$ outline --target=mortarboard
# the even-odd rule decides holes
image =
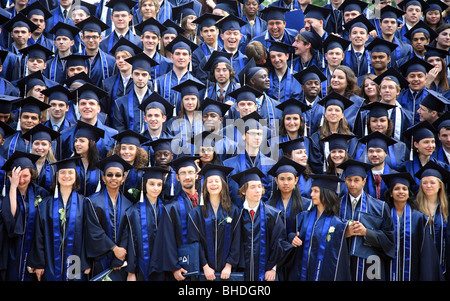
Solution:
[[[19,89],[22,96],[23,96],[27,95],[28,91],[32,88],[37,85],[46,86],[45,80],[44,80],[42,72],[38,71],[30,74],[25,77],[22,78],[17,81],[17,86]]]
[[[322,38],[311,26],[311,30],[309,31],[305,30],[298,33],[303,37],[308,41],[306,42],[310,43],[313,49],[318,50],[323,48],[323,43]]]
[[[366,178],[367,174],[367,173],[373,166],[372,164],[368,164],[363,162],[352,159],[350,159],[338,165],[337,168],[340,168],[344,170],[343,173],[344,177],[357,176],[361,176],[362,178]]]
[[[35,169],[35,162],[42,156],[26,152],[24,152],[16,150],[8,159],[4,164],[1,169],[6,171],[10,171],[14,168],[19,167],[21,167],[21,169],[30,168]]]
[[[223,62],[231,65],[231,59],[232,53],[225,52],[219,51],[214,50],[208,58],[207,63],[203,66],[203,70],[211,72],[216,64]]]
[[[447,183],[450,181],[450,171],[440,165],[434,161],[430,160],[415,174],[415,177],[421,179],[425,177],[432,176],[433,176],[441,180],[442,182]]]
[[[378,131],[375,131],[363,137],[358,141],[367,145],[367,149],[372,147],[375,148],[379,148],[383,149],[387,154],[389,152],[388,147],[392,145],[397,143],[398,142],[394,139]]]
[[[226,181],[228,176],[234,168],[221,165],[213,164],[209,163],[202,167],[202,168],[200,172],[204,179],[208,178],[210,176],[219,176]]]
[[[2,25],[8,22],[10,19],[11,14],[6,10],[4,8],[0,8],[0,25]]]
[[[78,121],[77,122],[76,127],[77,131],[75,135],[75,138],[79,138],[81,137],[86,138],[92,140],[96,142],[101,138],[104,138],[105,131],[104,130],[97,127],[84,122],[80,120]]]
[[[88,16],[95,15],[96,9],[97,9],[97,5],[92,4],[88,2],[82,1],[77,1],[72,4],[72,12],[75,10],[80,9],[84,11]]]
[[[241,86],[247,85],[250,80],[259,70],[263,69],[264,68],[257,66],[255,61],[253,57],[249,59],[247,63],[238,74],[239,82]]]
[[[173,138],[159,138],[159,139],[151,141],[145,142],[143,145],[152,147],[155,153],[156,152],[162,150],[167,150],[173,153],[172,150],[172,142]]]
[[[136,146],[139,147],[144,143],[150,140],[146,137],[130,129],[126,129],[111,137],[114,139],[120,144],[131,144]]]
[[[156,62],[156,61],[149,57],[146,53],[142,52],[139,53],[124,60],[127,62],[132,65],[132,69],[133,71],[138,69],[141,70],[147,71],[149,74],[151,71],[151,67],[158,65],[160,64]]]
[[[132,0],[111,0],[105,5],[113,10],[112,11],[112,12],[119,11],[125,11],[129,13],[131,13],[133,8],[139,3]]]
[[[94,84],[90,78],[86,73],[86,72],[83,71],[71,77],[68,77],[64,82],[65,85],[69,88],[71,87],[73,83],[78,82],[83,84],[88,83]]]
[[[376,38],[372,40],[366,48],[366,49],[372,53],[377,52],[381,52],[385,53],[389,56],[391,56],[391,54],[398,46],[398,45],[377,37]]]
[[[194,95],[198,97],[199,97],[199,91],[200,91],[205,88],[205,85],[197,80],[189,79],[188,79],[183,82],[172,88],[174,90],[181,93],[181,98],[182,98],[187,95]]]
[[[4,122],[2,121],[0,121],[0,135],[1,135],[3,139],[15,133],[17,131],[10,126]]]
[[[290,153],[295,150],[300,149],[305,149],[304,141],[304,137],[300,137],[295,139],[286,141],[279,144],[279,148],[284,152],[282,153]]]
[[[49,104],[52,100],[56,100],[63,101],[66,103],[68,103],[70,95],[70,91],[66,88],[63,86],[59,84],[55,85],[40,92],[42,93],[48,97],[48,102]]]
[[[224,17],[219,15],[208,13],[204,13],[192,22],[198,24],[200,30],[204,27],[208,27],[215,26],[217,22],[218,21]]]
[[[28,59],[41,59],[45,61],[47,61],[48,57],[52,56],[55,53],[49,49],[37,43],[36,43],[24,48],[19,50],[19,52],[20,52],[27,56]]]
[[[20,115],[24,112],[35,113],[39,115],[41,114],[41,112],[51,107],[51,106],[44,102],[32,96],[27,97],[14,102],[13,107],[18,108],[20,108]]]
[[[446,111],[443,115],[440,116],[437,120],[432,123],[433,127],[436,128],[437,133],[439,133],[441,129],[445,127],[445,128],[450,127],[450,111]]]
[[[200,149],[200,147],[215,147],[216,142],[217,142],[223,139],[223,137],[214,133],[213,132],[204,130],[204,131],[194,136],[189,142],[195,146],[196,148],[196,153],[199,153]]]
[[[446,59],[447,56],[450,55],[450,52],[447,50],[437,48],[427,45],[424,46],[426,51],[424,55],[425,59],[426,60],[431,57],[439,57],[443,59]]]
[[[401,89],[407,88],[409,84],[409,83],[402,74],[397,71],[394,67],[391,67],[375,78],[373,81],[379,85],[380,85],[383,80],[383,79],[388,78],[395,82]]]
[[[282,115],[283,117],[288,114],[297,114],[301,116],[305,112],[313,108],[304,103],[294,98],[290,98],[290,99],[283,101],[275,107],[282,111]]]
[[[39,15],[45,18],[43,19],[46,20],[53,16],[51,12],[43,5],[42,5],[40,1],[36,1],[28,5],[23,9],[19,12],[25,15],[30,20],[32,15]]]
[[[30,32],[34,32],[39,26],[38,26],[31,21],[24,15],[20,13],[19,13],[3,25],[3,29],[4,29],[9,32],[12,32],[13,29],[17,27],[26,27]]]
[[[308,176],[312,179],[311,183],[312,187],[318,187],[327,189],[336,192],[338,188],[338,184],[345,181],[335,175],[329,174],[311,174]]]
[[[216,23],[216,26],[220,29],[222,33],[228,30],[241,30],[241,27],[247,24],[247,22],[231,14],[224,18],[223,18]]]
[[[263,129],[266,123],[266,121],[257,111],[253,111],[240,119],[237,119],[234,124],[239,131],[243,134],[247,133],[247,131],[254,129]],[[243,124],[240,122],[244,122]]]
[[[100,34],[109,28],[109,26],[94,16],[91,16],[86,19],[76,24],[77,27],[81,29],[82,32],[88,31],[97,32]]]
[[[185,30],[171,20],[169,19],[168,19],[161,24],[166,27],[166,31],[165,29],[161,34],[161,36],[162,36],[166,34],[170,34],[181,35]]]
[[[446,105],[450,104],[450,101],[440,93],[432,90],[429,90],[427,95],[423,98],[420,104],[421,105],[433,111],[442,112],[446,111],[445,110]]]
[[[145,111],[150,108],[159,108],[163,113],[163,115],[169,116],[173,116],[173,112],[174,106],[162,97],[159,93],[155,92],[151,94],[145,99],[142,102],[138,107],[141,111]]]
[[[114,167],[115,167],[119,168],[124,172],[133,168],[133,166],[127,162],[118,155],[114,154],[101,160],[101,161],[97,162],[96,166],[105,173],[109,168]]]
[[[2,64],[4,63],[6,58],[9,53],[8,51],[4,50],[0,50],[0,65],[4,65]]]
[[[267,41],[270,42],[270,45],[268,50],[269,52],[274,51],[279,52],[287,54],[291,54],[294,48],[292,45],[281,42],[273,41]]]
[[[267,173],[272,176],[275,177],[282,173],[291,173],[296,177],[300,176],[304,171],[305,171],[306,167],[290,159],[285,156],[283,156],[277,163],[273,165],[269,171]]]
[[[398,7],[404,11],[406,11],[407,7],[411,5],[421,6],[422,12],[428,8],[429,6],[427,3],[422,0],[402,0],[401,2],[397,4],[397,8]]]
[[[357,11],[362,14],[365,9],[366,9],[368,5],[369,4],[365,2],[360,0],[344,0],[340,6],[339,5],[338,10],[343,11],[341,12]]]
[[[57,170],[58,171],[64,169],[76,169],[77,167],[77,160],[81,159],[83,157],[79,156],[74,156],[72,157],[66,158],[56,162],[48,163],[51,165],[55,165]]]
[[[39,123],[31,129],[24,133],[22,137],[26,140],[31,142],[32,143],[37,140],[45,140],[50,142],[54,140],[60,136],[61,134],[57,131],[55,131],[49,127],[46,126],[41,123]]]
[[[86,83],[81,86],[75,90],[71,92],[70,97],[70,99],[76,99],[76,101],[80,100],[81,99],[93,99],[99,102],[101,98],[105,97],[108,93],[104,90],[98,87],[91,83]]]
[[[308,4],[304,12],[304,18],[313,18],[319,20],[325,21],[330,13],[332,11],[328,8],[327,8],[311,4]]]
[[[412,58],[403,64],[399,67],[399,71],[406,77],[410,72],[422,72],[426,74],[427,74],[429,70],[431,70],[434,66],[428,63],[416,56],[413,56]]]
[[[339,48],[343,50],[345,53],[345,51],[351,43],[352,42],[339,36],[333,35],[335,34],[329,34],[323,43],[323,48],[325,52],[325,53],[333,49]]]
[[[326,77],[320,69],[315,65],[310,65],[310,66],[293,75],[296,80],[302,85],[304,85],[307,81],[312,80],[316,80],[320,82],[324,82],[327,78]]]
[[[360,108],[363,110],[367,110],[369,111],[367,116],[370,117],[378,118],[382,117],[389,116],[388,110],[395,108],[397,106],[389,104],[380,102],[372,102],[370,103],[365,105]]]
[[[322,98],[318,103],[324,107],[326,108],[330,105],[336,105],[340,107],[343,111],[352,105],[353,103],[351,100],[343,96],[338,93],[333,91],[334,92],[329,93],[326,97]]]
[[[285,21],[285,13],[289,11],[289,9],[283,7],[273,6],[268,6],[261,11],[261,13],[265,14],[266,18],[267,21],[272,20],[280,20]]]
[[[12,110],[13,104],[15,102],[21,99],[19,97],[7,95],[0,95],[0,113],[6,114],[10,114]]]
[[[239,4],[238,1],[230,0],[216,0],[216,6],[213,8],[222,10],[226,12],[230,15],[239,15],[239,7],[238,9]],[[256,0],[259,1],[261,0]]]
[[[409,139],[413,142],[418,142],[423,139],[428,138],[435,138],[436,129],[435,129],[429,121],[425,120],[410,127],[405,131],[403,132],[403,136]]]
[[[236,89],[228,94],[231,97],[235,99],[237,103],[241,101],[251,101],[256,103],[256,99],[262,96],[262,92],[259,91],[247,85],[244,85],[237,89]]]
[[[217,114],[221,117],[224,117],[226,113],[231,107],[231,106],[225,103],[211,99],[212,98],[206,98],[201,102],[201,106],[200,110],[202,111],[202,114],[213,112]]]
[[[257,167],[253,167],[251,168],[236,174],[230,176],[241,187],[245,184],[250,181],[261,181],[261,179],[265,177],[265,174]]]
[[[110,50],[111,55],[115,55],[116,52],[121,51],[126,51],[130,53],[132,57],[142,52],[141,48],[124,37],[121,37],[114,45]]]
[[[183,49],[188,50],[191,54],[197,47],[198,49],[198,45],[197,45],[183,36],[182,35],[178,35],[175,39],[170,42],[165,48],[165,50],[170,51],[168,52],[174,53],[175,50],[179,49]]]
[[[186,167],[192,166],[193,167],[197,170],[198,170],[197,164],[194,162],[202,157],[198,156],[193,156],[183,155],[171,161],[171,165],[175,170],[178,174],[179,169]]]
[[[152,17],[151,17],[146,20],[136,25],[134,28],[139,34],[141,37],[146,31],[152,32],[156,34],[160,37],[161,37],[163,32],[168,29],[167,28],[167,27],[163,25],[157,20]]]
[[[59,36],[63,36],[67,37],[71,40],[74,40],[80,30],[79,28],[68,24],[63,22],[59,22],[48,32],[53,35],[54,35],[55,39]]]
[[[90,58],[91,57],[90,55],[76,54],[71,54],[67,56],[60,59],[65,60],[66,60],[66,68],[78,66],[82,66],[86,67],[87,65],[86,60]]]
[[[449,7],[447,4],[442,1],[438,0],[427,0],[426,3],[429,7],[425,9],[424,10],[423,12],[424,14],[429,11],[434,11],[436,10],[442,13],[444,11]]]
[[[149,167],[143,167],[138,169],[142,171],[143,171],[142,179],[144,180],[151,179],[157,179],[165,181],[164,180],[165,178],[165,174],[170,173],[172,172],[159,166],[151,166]]]
[[[404,37],[411,41],[413,35],[419,32],[422,32],[429,40],[430,38],[430,42],[434,40],[438,35],[435,31],[422,20],[419,20],[415,25],[404,34]]]
[[[193,1],[189,1],[188,3],[182,4],[178,6],[173,6],[172,9],[172,19],[176,22],[180,23],[183,18],[190,15],[194,15],[197,16],[194,10],[194,3]]]
[[[390,5],[387,5],[380,10],[380,20],[382,20],[386,18],[398,19],[402,17],[405,13],[404,11],[394,7]]]
[[[385,183],[389,188],[393,188],[397,183],[402,184],[408,187],[415,185],[415,181],[411,173],[407,172],[392,172],[388,174],[382,174],[381,177]]]
[[[360,15],[348,22],[344,24],[344,28],[350,32],[351,32],[352,28],[355,27],[362,28],[366,30],[367,32],[368,33],[374,30],[375,30],[375,28],[373,24],[362,14]]]
[[[322,142],[328,142],[329,144],[329,150],[332,151],[330,150],[340,149],[348,151],[348,145],[349,147],[348,141],[353,138],[357,136],[353,135],[349,135],[345,134],[333,133],[321,139]]]

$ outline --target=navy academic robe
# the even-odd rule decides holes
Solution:
[[[269,73],[270,81],[270,89],[266,91],[267,95],[281,103],[291,98],[299,99],[301,92],[302,94],[302,89],[301,85],[298,81],[293,78],[293,71],[288,67],[280,81],[278,76],[274,70]]]
[[[198,242],[200,246],[199,263],[202,272],[203,268],[206,264],[217,273],[221,272],[227,263],[232,266],[232,271],[236,271],[238,267],[240,257],[241,237],[241,220],[240,218],[241,210],[233,204],[228,214],[220,204],[215,215],[210,205],[207,205],[208,217],[205,217],[202,212],[202,206],[198,206],[189,212],[188,237],[188,243],[193,243]]]
[[[11,281],[27,281],[35,279],[35,275],[29,274],[26,267],[28,258],[35,235],[35,227],[38,215],[37,214],[38,208],[35,203],[39,195],[42,201],[49,193],[44,189],[33,183],[31,183],[28,188],[27,193],[24,200],[17,189],[17,208],[16,213],[13,217],[11,211],[9,195],[9,191],[7,189],[2,205],[1,212],[4,225],[5,237],[6,242],[5,247],[9,247],[6,275],[6,280]]]
[[[106,53],[110,53],[110,51],[119,40],[119,37],[116,31],[113,31],[101,41],[99,46],[101,50],[105,52]],[[123,36],[125,38],[132,43],[136,45],[140,42],[140,37],[133,33],[131,29],[129,29],[127,33]]]
[[[397,141],[397,143],[388,147],[388,153],[386,158],[386,162],[390,168],[397,170],[406,160],[409,160],[409,149],[406,144],[401,141]],[[366,144],[358,142],[354,150],[355,151],[350,153],[353,159],[363,162],[368,162]]]
[[[443,162],[445,164],[450,165],[450,163],[444,151],[442,144],[441,146],[437,147],[435,151],[432,155],[432,157],[436,158],[439,161]]]
[[[419,114],[417,112],[419,108],[419,105],[424,98],[429,94],[427,88],[423,88],[422,90],[418,91],[416,96],[414,97],[412,92],[409,88],[402,91],[401,91],[399,96],[397,100],[404,109],[411,111],[414,115],[414,121],[413,119],[414,124],[416,124],[420,122]]]
[[[265,47],[268,52],[271,43],[269,42],[275,40],[271,35],[268,30],[264,30],[260,35],[254,37],[251,41],[258,41],[262,43]],[[287,44],[292,45],[298,32],[296,30],[289,28],[285,28],[284,31],[283,38],[282,36],[281,42]]]
[[[341,34],[343,30],[343,14],[340,10],[333,8],[331,4],[328,4],[323,7],[330,9],[331,10],[332,10],[325,22],[324,26],[324,30],[328,33],[330,34],[332,33]]]
[[[116,267],[121,265],[120,261],[115,257],[111,249],[117,245],[121,247],[127,247],[119,244],[122,235],[126,226],[127,219],[125,217],[126,211],[132,204],[120,191],[114,206],[106,187],[99,192],[89,196],[86,200],[85,216],[86,224],[85,233],[87,257],[94,262],[90,273],[94,276],[109,268]],[[125,276],[125,272],[121,271],[120,275]]]
[[[150,76],[151,74],[151,79],[155,79],[164,74],[165,74],[171,70],[172,70],[173,66],[173,62],[169,59],[164,56],[162,56],[159,52],[155,52],[155,54],[151,57],[154,61],[158,63],[158,65],[154,66],[151,67]]]
[[[57,7],[50,11],[52,15],[53,16],[46,20],[46,24],[45,33],[49,33],[52,28],[59,22],[62,22],[70,25],[75,26],[72,20],[69,16],[70,8],[67,13],[66,18],[64,18],[63,9],[59,4]],[[55,4],[60,2],[58,0]]]
[[[247,22],[248,23],[241,27],[241,32],[246,38],[247,43],[246,44],[241,46],[242,48],[240,49],[245,49],[245,48],[252,39],[264,33],[267,29],[267,22],[259,17],[257,15],[252,26],[245,15],[244,17],[243,15],[242,20]]]
[[[295,248],[295,254],[293,257],[293,263],[290,267],[288,280],[293,281],[351,281],[350,258],[347,241],[345,234],[347,223],[343,222],[338,216],[333,215],[329,215],[324,212],[318,217],[316,206],[313,209],[299,213],[296,218],[295,225],[295,229],[288,237],[288,241],[292,241],[295,236],[299,233],[298,237],[302,240],[303,244]]]
[[[133,86],[133,82],[131,78],[127,81],[126,89],[124,89],[124,84],[120,72],[116,74],[107,78],[102,81],[102,89],[109,93],[108,95],[101,99],[100,102],[101,110],[110,116],[114,103],[114,101],[121,97],[130,92]]]
[[[61,160],[62,158],[62,153],[61,136],[59,136],[53,141],[52,142],[52,148],[54,152],[54,155],[57,160]],[[69,118],[68,113],[70,112],[70,108],[69,108],[69,112],[66,113],[66,117],[57,131],[61,133],[64,130],[72,126],[73,124],[68,120]],[[50,119],[43,124],[46,126],[52,129],[54,128]],[[70,102],[69,107],[73,106],[73,102]],[[72,118],[74,118],[73,115]]]
[[[66,62],[65,60],[61,60],[59,55],[57,52],[56,55],[47,61],[47,68],[43,70],[43,75],[53,81],[55,81],[61,84],[67,79],[67,72],[65,68],[65,64]]]
[[[309,137],[318,130],[325,111],[325,108],[321,105],[317,104],[320,100],[319,96],[314,101],[312,106],[310,110],[307,111],[302,114],[303,120],[304,118],[305,125],[307,128],[307,136]],[[301,101],[306,104],[308,103],[303,98]]]
[[[100,87],[103,80],[115,74],[115,67],[116,61],[114,57],[108,53],[104,52],[103,50],[99,49],[93,60],[87,58],[86,62],[88,67],[88,75],[92,81],[94,85]],[[81,54],[86,54],[84,49]]]
[[[135,168],[133,168],[127,171],[124,183],[121,186],[121,190],[124,195],[132,202],[134,203],[135,201],[139,199],[139,194],[136,198],[128,191],[132,188],[136,188],[140,187],[142,180],[143,172],[142,170],[138,170]]]
[[[29,258],[29,266],[38,269],[45,269],[42,280],[53,281],[61,281],[74,280],[67,277],[67,272],[69,266],[65,264],[70,256],[78,256],[80,266],[78,272],[82,275],[70,275],[77,280],[87,280],[87,276],[83,272],[90,267],[87,260],[85,251],[84,228],[84,211],[85,205],[83,196],[73,191],[69,197],[65,206],[61,196],[55,199],[53,195],[46,197],[39,206],[34,243]],[[62,224],[60,218],[60,214],[59,210],[65,210],[66,223]]]
[[[95,167],[90,167],[86,170],[83,163],[81,159],[76,159],[76,166],[77,172],[80,178],[80,188],[77,192],[87,197],[97,192],[102,188],[103,182],[101,178],[102,174],[101,170]]]
[[[217,83],[208,80],[206,83],[206,88],[202,90],[202,94],[200,95],[200,99],[203,100],[203,99],[208,98],[218,101],[220,101],[219,97],[220,95],[219,87],[218,87]],[[224,93],[223,103],[224,102],[225,103],[229,101],[233,101],[233,105],[235,103],[235,99],[229,96],[229,94],[240,87],[240,84],[235,82],[236,81],[230,81]],[[228,110],[224,117],[225,118],[231,118],[236,119],[233,115],[232,109]]]
[[[4,78],[2,76],[0,79],[0,95],[15,96],[19,97],[20,93],[19,89],[10,82]]]
[[[192,71],[194,75],[194,76],[198,77],[199,68],[200,64],[205,57],[209,57],[212,53],[212,52],[208,45],[204,42],[203,42],[199,44],[199,47],[192,52],[191,61],[192,67]],[[216,43],[218,44],[217,47],[216,51],[222,51],[223,43],[219,43],[219,39],[217,39]]]
[[[56,172],[56,166],[54,165],[50,165],[47,159],[46,159],[43,165],[36,181],[37,184],[42,187],[49,191],[53,181],[54,181]]]
[[[188,118],[186,114],[181,118],[171,118],[167,123],[167,128],[171,137],[173,137],[179,141],[179,146],[174,149],[174,145],[172,142],[172,151],[174,155],[178,156],[182,154],[194,155],[195,151],[195,145],[189,143],[195,136],[202,133],[204,129],[202,120],[200,115],[195,113],[192,121]]]
[[[395,254],[394,229],[391,213],[388,204],[367,194],[363,191],[362,195],[359,199],[353,211],[348,192],[341,197],[340,216],[344,221],[348,221],[352,220],[361,222],[367,229],[367,234],[365,237],[359,236],[353,236],[349,239],[350,261],[352,280],[358,281],[375,280],[379,280],[384,281],[388,279],[388,265]],[[368,270],[372,265],[370,256],[377,256],[377,274],[372,280],[367,276],[373,276]]]
[[[31,148],[31,144],[25,140],[22,136],[22,132],[18,130],[18,132],[5,138],[5,140],[3,144],[0,148],[0,154],[3,158],[8,159],[16,150],[26,152],[30,152]]]
[[[359,60],[352,46],[350,46],[348,50],[345,51],[345,56],[343,62],[345,65],[352,69],[355,74],[357,77],[362,76],[364,76],[368,74],[372,74],[373,72],[371,64],[370,53],[368,50],[364,50]]]
[[[10,51],[8,51],[8,53],[6,57],[4,62],[2,62],[2,70],[0,73],[0,77],[5,79],[11,82],[14,78],[13,77],[13,72],[14,68],[20,61],[18,55]],[[1,50],[7,50],[9,49],[4,49],[0,47]]]
[[[380,191],[380,193],[379,198],[377,194],[376,187],[375,178],[373,173],[371,169],[367,172],[366,183],[364,187],[364,190],[366,193],[383,201],[385,201],[384,194],[388,189],[388,188],[385,182],[381,180]],[[385,164],[384,169],[383,167],[382,175],[390,174],[396,171],[392,169],[391,169],[388,164]],[[367,161],[369,164],[371,163]]]

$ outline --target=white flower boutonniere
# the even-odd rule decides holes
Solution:
[[[35,197],[35,201],[34,204],[36,208],[42,200],[42,197],[39,195]]]
[[[326,239],[328,243],[331,239],[331,234],[334,233],[335,229],[335,228],[334,226],[330,226],[328,231]]]
[[[224,222],[228,223],[226,224],[231,224],[232,222],[232,218],[228,216],[229,217],[224,218],[219,224],[219,225],[223,223]]]

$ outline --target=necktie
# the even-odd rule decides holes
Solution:
[[[64,8],[63,13],[64,20],[66,20],[67,16],[67,9],[65,9]]]
[[[380,199],[381,187],[381,176],[379,174],[375,174],[377,175],[374,175],[374,181],[376,185],[376,190],[377,198]]]
[[[57,125],[53,125],[53,129],[54,131],[58,131],[59,130],[59,126]]]
[[[356,52],[356,54],[358,62],[360,62],[362,54],[361,52]]]
[[[198,204],[198,197],[196,192],[194,195],[190,196],[191,203],[192,203],[194,209]]]
[[[250,211],[251,218],[253,221],[255,211],[252,209]]]
[[[224,98],[224,90],[225,89],[221,88],[219,90],[220,93],[219,98],[220,102],[223,102]]]

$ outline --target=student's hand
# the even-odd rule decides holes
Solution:
[[[187,273],[188,272],[184,269],[182,268],[173,272],[174,278],[178,281],[182,281],[186,279],[187,278],[183,276],[183,273]]]
[[[357,236],[366,236],[367,230],[363,224],[358,221],[353,221],[347,228],[345,234],[346,232],[346,237]]]
[[[116,246],[113,248],[113,252],[116,258],[117,258],[121,261],[124,261],[126,257],[127,252],[126,249],[125,249],[121,247]]]
[[[276,271],[272,269],[268,271],[266,271],[265,276],[265,281],[275,281],[276,277]]]
[[[13,187],[18,187],[21,173],[22,170],[20,166],[13,168],[10,176],[8,176],[8,177],[10,181],[10,186]]]
[[[376,31],[377,30],[373,30],[369,32],[369,35],[374,38],[378,37],[378,35]]]
[[[222,270],[220,278],[223,279],[228,279],[230,278],[231,270],[232,266],[228,263],[226,263],[226,264],[223,270]]]
[[[212,281],[216,279],[215,275],[215,271],[207,264],[203,267],[203,271],[206,279],[210,281]]]
[[[45,271],[44,269],[36,269],[33,271],[35,271],[38,281],[41,281],[41,278]]]
[[[297,232],[296,236],[294,238],[291,243],[294,247],[297,247],[302,245],[302,241],[299,237],[299,232]]]
[[[136,281],[136,274],[134,273],[128,273],[127,280],[128,281]]]

